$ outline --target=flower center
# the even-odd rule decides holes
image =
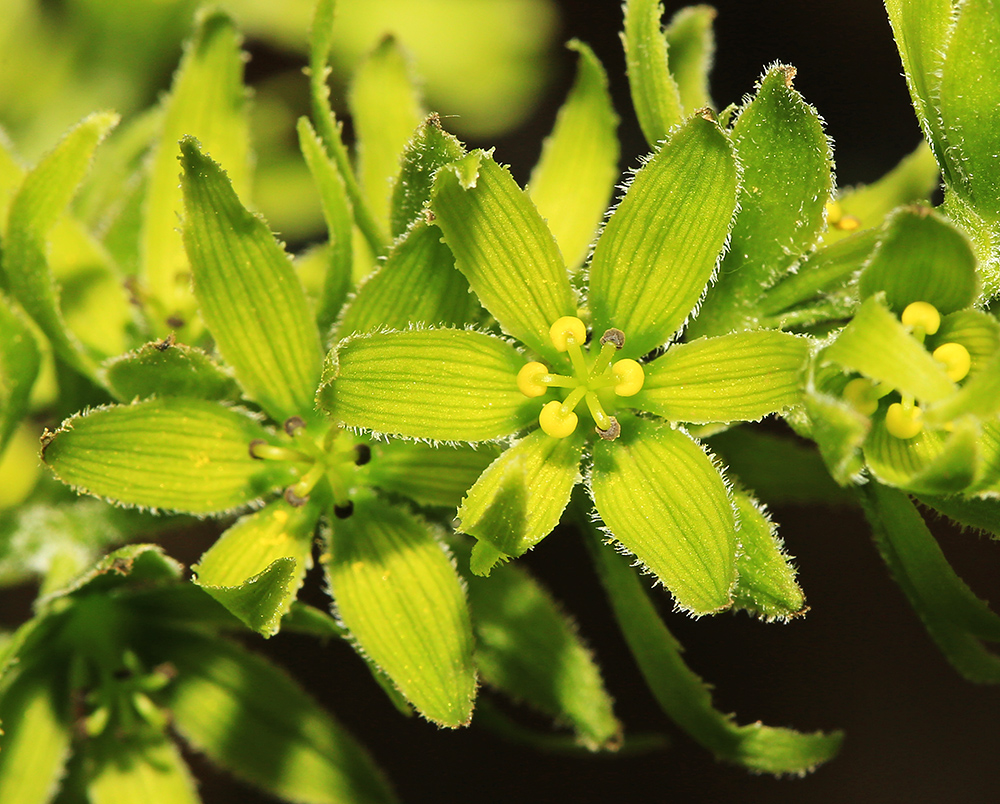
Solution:
[[[368,444],[356,443],[338,428],[330,427],[317,437],[309,432],[303,419],[296,416],[284,422],[284,431],[291,441],[290,447],[274,445],[261,440],[254,440],[249,446],[250,455],[256,459],[284,461],[296,464],[299,469],[299,480],[285,489],[284,498],[291,506],[300,507],[306,504],[311,493],[321,479],[325,478],[333,498],[334,512],[338,518],[347,518],[354,512],[350,496],[355,468],[369,462],[372,453]]]
[[[900,393],[901,401],[890,404],[886,412],[885,423],[887,431],[896,438],[907,440],[916,437],[923,429],[922,412],[911,395]],[[895,390],[865,378],[856,378],[846,385],[843,394],[844,398],[862,414],[870,416],[877,410],[879,400]],[[941,326],[940,312],[932,305],[926,302],[918,301],[906,306],[901,315],[901,321],[922,344],[927,336],[935,334]],[[967,376],[971,367],[971,357],[965,346],[955,342],[946,342],[935,349],[931,355],[943,366],[946,375],[954,382],[959,382]]]
[[[553,323],[549,332],[550,339],[557,350],[568,354],[572,372],[571,376],[553,373],[541,362],[528,362],[518,373],[517,384],[520,391],[529,398],[541,396],[551,388],[563,388],[569,391],[562,401],[552,400],[544,405],[538,417],[541,430],[554,438],[564,438],[574,432],[578,423],[578,416],[574,411],[581,401],[585,401],[600,436],[607,440],[614,440],[620,433],[620,425],[614,417],[607,414],[599,397],[599,392],[607,391],[621,397],[633,396],[643,387],[644,371],[638,362],[628,358],[612,362],[613,358],[626,342],[623,331],[614,328],[607,330],[600,340],[600,351],[591,361],[584,349],[586,341],[586,326],[580,318],[566,315]]]

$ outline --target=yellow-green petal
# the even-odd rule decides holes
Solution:
[[[694,614],[714,613],[730,606],[736,579],[737,525],[732,500],[717,466],[696,441],[682,431],[652,421],[629,416],[621,420],[622,434],[617,440],[595,444],[590,487],[597,510],[614,540],[627,550],[671,592],[678,607]]]
[[[671,346],[665,354],[645,366],[645,384],[632,403],[636,408],[657,414],[671,421],[701,423],[757,420],[769,414],[783,411],[801,402],[801,386],[803,370],[809,354],[809,343],[807,339],[780,332],[761,331],[736,333],[712,338],[702,338],[685,344]]]
[[[412,515],[373,497],[356,497],[353,516],[332,523],[332,533],[325,568],[338,615],[365,656],[379,668],[422,715],[441,726],[456,727],[469,724],[476,690],[476,674],[472,658],[473,639],[464,590],[452,561],[430,527]]]

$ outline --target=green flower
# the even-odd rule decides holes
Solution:
[[[0,711],[5,731],[0,760],[0,799],[9,804],[51,801],[60,785],[69,797],[98,801],[140,801],[198,804],[197,786],[170,732],[180,735],[189,746],[239,778],[286,800],[334,803],[396,801],[390,787],[363,748],[280,669],[250,653],[222,634],[242,627],[207,595],[181,580],[182,567],[152,545],[134,545],[116,551],[60,589],[40,599],[35,617],[20,628],[0,650]],[[229,726],[238,719],[242,739],[233,742]]]
[[[474,152],[437,173],[430,208],[459,269],[507,339],[489,331],[429,328],[373,333],[346,339],[328,355],[319,400],[333,418],[351,427],[419,439],[478,442],[516,439],[473,485],[458,511],[461,530],[478,538],[472,569],[484,573],[502,557],[522,555],[553,530],[582,476],[611,538],[633,555],[673,593],[678,607],[699,614],[727,609],[741,593],[736,570],[744,544],[737,507],[762,516],[745,495],[732,491],[715,460],[681,424],[713,424],[755,420],[794,405],[799,399],[799,375],[809,350],[807,339],[772,331],[734,333],[670,346],[696,308],[714,272],[731,227],[738,192],[738,162],[728,135],[711,119],[695,115],[637,172],[593,249],[582,299],[578,298],[552,234],[528,197],[486,152]],[[801,609],[801,594],[795,587],[784,616]],[[778,551],[769,528],[766,551]]]
[[[836,480],[845,483],[858,479],[863,469],[882,483],[922,494],[994,494],[1000,485],[1000,395],[1000,326],[990,314],[971,308],[978,291],[975,256],[967,237],[947,220],[925,207],[906,207],[893,214],[878,233],[878,241],[857,283],[863,301],[853,318],[817,356],[808,386],[807,403],[813,434]]]

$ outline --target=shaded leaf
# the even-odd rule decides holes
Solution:
[[[669,68],[668,40],[661,27],[663,5],[655,0],[628,0],[624,6],[624,32],[622,36],[625,50],[627,72],[632,102],[643,133],[650,148],[655,150],[658,144],[667,138],[671,129],[681,121],[684,115],[681,104],[680,90]]]
[[[715,42],[712,27],[717,11],[709,5],[698,5],[681,8],[674,15],[666,31],[668,67],[678,87],[681,105],[685,114],[689,114],[701,108],[712,106],[709,88],[709,75],[715,51]]]
[[[138,349],[105,362],[102,368],[107,386],[119,400],[126,401],[153,396],[177,396],[219,401],[236,401],[240,396],[240,390],[233,378],[208,354],[199,348],[172,342],[170,338],[145,344]]]
[[[158,629],[147,634],[147,653],[156,661],[169,661],[178,671],[176,679],[163,691],[164,704],[171,711],[175,728],[191,746],[234,775],[280,797],[309,804],[371,804],[397,801],[386,780],[359,743],[280,669],[225,640],[191,631]]]
[[[601,545],[599,535],[593,533],[588,543],[619,626],[649,688],[666,714],[696,741],[722,759],[758,772],[776,774],[804,774],[836,755],[842,739],[841,732],[807,734],[784,728],[767,727],[760,722],[738,726],[731,717],[713,708],[709,686],[686,666],[681,658],[682,648],[667,628],[645,593],[639,580],[624,559]]]
[[[950,566],[917,510],[904,493],[871,483],[860,489],[862,502],[873,530],[876,544],[895,580],[899,584],[935,642],[958,672],[971,681],[983,683],[1000,683],[1000,657],[986,649],[982,641],[1000,642],[1000,618],[982,601],[975,596]]]
[[[595,332],[601,333],[614,326],[627,335],[622,357],[638,357],[669,340],[690,315],[714,271],[729,230],[736,201],[737,173],[732,145],[716,123],[696,116],[679,129],[635,176],[596,245],[590,268],[589,304]]]
[[[441,242],[441,231],[435,226],[417,222],[402,239],[397,240],[386,259],[363,283],[348,304],[336,326],[337,336],[341,338],[357,333],[389,328],[403,329],[414,323],[449,325],[462,325],[472,321],[480,309],[465,277],[455,269],[454,259],[447,245]]]
[[[26,175],[10,206],[2,262],[7,288],[45,334],[58,356],[79,371],[93,378],[97,363],[67,326],[60,306],[59,293],[46,254],[47,238],[89,168],[93,154],[99,143],[118,122],[118,117],[110,113],[95,113],[81,122]]]
[[[486,334],[460,330],[419,330],[359,336],[346,341],[329,354],[318,401],[331,416],[351,426],[370,428],[375,431],[436,440],[476,441],[489,440],[512,434],[527,425],[532,417],[532,403],[517,390],[516,375],[525,361],[508,343]]]
[[[604,69],[590,48],[576,39],[567,46],[579,53],[576,79],[568,97],[559,110],[553,130],[543,144],[542,155],[533,169],[527,190],[552,233],[568,267],[575,271],[584,261],[602,220],[619,173],[618,167],[619,147],[616,134],[618,119],[612,104]]]
[[[388,229],[392,183],[399,171],[401,154],[424,115],[420,95],[415,86],[407,58],[397,40],[391,35],[386,35],[357,67],[353,75],[348,98],[356,139],[356,158],[359,181],[373,215],[381,229]]]
[[[704,338],[670,347],[664,355],[645,365],[645,384],[633,403],[636,408],[657,414],[671,421],[701,423],[757,420],[769,414],[785,410],[801,401],[801,377],[810,348],[808,339],[778,332],[763,331],[737,333],[711,338]]]
[[[492,445],[480,445],[475,448],[464,445],[431,447],[425,444],[394,441],[387,445],[372,444],[372,460],[368,467],[368,481],[374,487],[406,497],[420,505],[457,508],[468,490],[500,452]]]
[[[728,249],[720,267],[718,280],[708,293],[694,328],[698,334],[721,334],[735,328],[753,328],[754,304],[762,291],[786,273],[798,257],[814,244],[825,219],[825,204],[832,190],[831,152],[819,115],[792,86],[795,69],[784,64],[771,67],[761,80],[755,98],[742,108],[731,133],[742,170],[739,206]]]
[[[576,306],[563,260],[552,234],[527,194],[519,188],[508,171],[493,161],[491,154],[475,150],[436,175],[431,206],[459,270],[464,274],[483,305],[496,319],[505,332],[521,341],[538,353],[551,359],[557,354],[549,338],[549,328],[559,317],[576,314]]]
[[[4,295],[0,292],[0,454],[2,454],[14,432],[27,412],[29,399],[40,365],[41,357],[36,340],[23,316]]]
[[[688,434],[651,421],[630,416],[621,418],[622,436],[615,441],[598,443],[594,449],[594,463],[590,483],[594,503],[612,538],[633,554],[672,593],[677,607],[695,614],[709,614],[730,607],[736,576],[736,520],[730,495],[716,465]]]
[[[87,782],[88,801],[92,804],[132,804],[139,801],[150,804],[200,804],[195,782],[175,745],[165,736],[148,739],[119,740],[109,736],[89,744],[84,750],[93,768]]]
[[[150,318],[155,329],[163,335],[173,329],[165,320],[175,315],[186,322],[194,308],[188,277],[190,269],[183,243],[177,232],[177,220],[182,211],[182,192],[178,184],[177,143],[184,136],[196,137],[206,152],[227,167],[236,192],[246,198],[250,184],[250,153],[246,90],[243,84],[244,57],[240,48],[242,40],[232,19],[220,10],[206,9],[198,14],[195,33],[187,43],[170,92],[166,98],[160,140],[151,157],[141,240],[141,284],[153,303]]]
[[[966,235],[928,207],[904,207],[886,218],[876,246],[859,279],[860,298],[865,299],[880,291],[885,293],[885,302],[889,309],[899,315],[911,302],[922,301],[932,304],[943,316],[971,305],[977,294],[976,258]]]
[[[485,683],[573,728],[578,741],[591,750],[616,749],[622,739],[621,725],[614,716],[612,701],[605,688],[596,661],[577,631],[576,623],[562,611],[558,603],[544,587],[517,566],[511,565],[496,569],[488,580],[465,573],[476,638],[475,662]],[[468,548],[457,546],[460,567],[468,566]]]
[[[277,484],[288,480],[287,470],[251,457],[248,446],[254,439],[268,439],[268,433],[246,413],[201,400],[165,397],[125,406],[98,408],[67,420],[55,434],[50,434],[41,456],[61,481],[93,495],[109,498],[123,504],[201,514],[225,512],[250,503]]]
[[[504,451],[485,471],[469,490],[458,511],[459,530],[486,541],[502,553],[513,556],[519,556],[533,547],[554,529],[569,501],[572,490],[580,479],[580,463],[584,440],[579,432],[565,438],[554,438],[539,429]]]
[[[805,597],[796,580],[796,572],[784,550],[784,544],[777,534],[777,529],[764,508],[746,492],[736,491],[734,495],[740,522],[738,536],[741,548],[737,561],[738,578],[734,593],[734,607],[755,614],[766,622],[789,619],[805,612]]]
[[[258,512],[244,516],[223,533],[192,569],[196,576],[195,582],[249,627],[267,637],[277,633],[281,618],[288,611],[311,565],[313,537],[320,511],[316,504],[294,507],[279,499]]]
[[[354,516],[333,523],[330,552],[325,568],[338,615],[365,656],[378,666],[422,715],[441,726],[456,727],[468,724],[471,717],[476,685],[471,627],[464,591],[452,562],[427,525],[413,516],[370,497],[359,496],[354,499]]]
[[[284,250],[261,221],[242,206],[220,166],[204,155],[194,140],[186,137],[181,144],[183,169],[182,182],[187,213],[184,228],[184,240],[192,266],[195,290],[203,317],[227,363],[231,365],[244,391],[278,421],[297,415],[307,416],[313,407],[313,397],[320,371],[321,351],[318,332],[309,312],[304,291]]]
[[[329,244],[323,282],[317,309],[316,320],[321,333],[327,333],[337,317],[349,291],[352,276],[354,219],[344,180],[335,163],[327,154],[322,142],[305,117],[299,119],[297,127],[300,149],[318,190],[322,209],[327,228]]]

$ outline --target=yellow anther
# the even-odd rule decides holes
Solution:
[[[843,398],[856,410],[863,415],[870,416],[877,410],[879,397],[876,386],[869,380],[865,378],[857,378],[847,383],[843,392]]]
[[[854,231],[860,228],[862,222],[858,218],[852,215],[843,215],[834,226],[841,231]]]
[[[630,359],[623,359],[613,364],[612,373],[617,381],[613,391],[619,396],[632,396],[640,391],[644,383],[644,371],[642,367],[637,361]]]
[[[922,420],[922,412],[918,406],[907,407],[900,403],[892,403],[886,412],[885,425],[889,433],[897,438],[905,440],[913,438],[920,433],[923,427]]]
[[[565,438],[575,431],[578,423],[578,417],[573,411],[563,412],[563,403],[554,400],[547,403],[542,409],[539,416],[539,425],[546,434],[555,438]]]
[[[543,381],[548,373],[548,368],[540,362],[529,362],[520,369],[517,376],[517,386],[520,392],[527,397],[532,398],[540,396],[546,393],[548,387]]]
[[[967,376],[971,367],[971,357],[967,349],[961,344],[954,342],[948,342],[935,349],[933,353],[934,359],[943,364],[947,375],[953,382],[958,382]]]
[[[563,352],[568,351],[570,338],[578,347],[586,343],[586,326],[582,320],[574,316],[564,316],[555,321],[550,328],[549,335],[552,342],[558,351]]]
[[[915,334],[933,334],[937,332],[940,326],[941,318],[937,309],[929,303],[921,301],[910,303],[901,314],[902,323],[913,330]]]
[[[825,206],[827,214],[827,220],[830,225],[836,226],[843,216],[842,208],[839,202],[835,200],[828,200]]]

